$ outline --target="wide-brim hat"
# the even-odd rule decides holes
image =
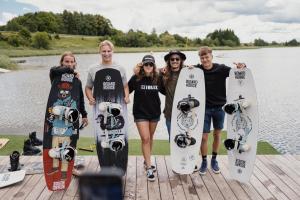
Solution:
[[[186,58],[185,54],[178,50],[170,50],[172,51],[168,51],[170,52],[164,56],[164,60],[167,61],[169,60],[172,55],[176,54],[180,56],[180,57],[183,61],[187,59]]]

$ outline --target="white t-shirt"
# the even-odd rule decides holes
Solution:
[[[93,88],[94,84],[94,83],[96,72],[102,69],[107,68],[111,68],[119,70],[122,78],[123,85],[125,86],[127,83],[126,73],[123,67],[115,63],[110,64],[112,65],[106,65],[100,64],[94,65],[89,68],[87,80],[86,85],[86,87],[91,88]]]

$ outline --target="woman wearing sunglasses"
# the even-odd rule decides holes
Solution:
[[[134,91],[133,113],[135,122],[142,141],[142,150],[144,158],[144,165],[147,172],[147,178],[150,182],[155,180],[154,172],[156,171],[156,167],[153,165],[151,165],[151,154],[152,150],[153,138],[156,128],[157,124],[160,119],[161,110],[160,105],[161,104],[159,96],[160,86],[159,82],[159,77],[158,73],[156,69],[155,60],[152,55],[145,55],[143,58],[141,63],[137,64],[135,72],[136,72],[131,78],[128,83],[130,93]]]

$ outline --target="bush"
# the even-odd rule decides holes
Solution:
[[[0,55],[0,68],[9,69],[15,69],[17,68],[17,64],[15,62],[11,61],[9,57],[5,55]]]
[[[27,40],[30,40],[31,38],[31,34],[27,28],[23,28],[19,31],[18,35],[23,38]]]
[[[49,38],[48,33],[44,32],[37,32],[33,37],[32,42],[32,46],[35,48],[42,49],[40,48],[49,49],[50,43],[50,42]]]
[[[54,38],[59,40],[60,38],[59,34],[55,34]]]
[[[17,35],[12,35],[8,36],[8,41],[7,39],[8,44],[9,44],[15,47],[19,47],[21,45],[21,41],[19,36]]]
[[[7,41],[8,38],[3,34],[0,32],[0,41]]]

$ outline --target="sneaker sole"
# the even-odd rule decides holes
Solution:
[[[212,169],[212,170],[215,174],[219,174],[220,173],[220,169],[219,171],[216,171]]]
[[[155,180],[155,178],[147,178],[148,181],[154,182]]]
[[[201,175],[205,175],[206,174],[206,170],[205,172],[201,172],[199,171],[200,176]]]

